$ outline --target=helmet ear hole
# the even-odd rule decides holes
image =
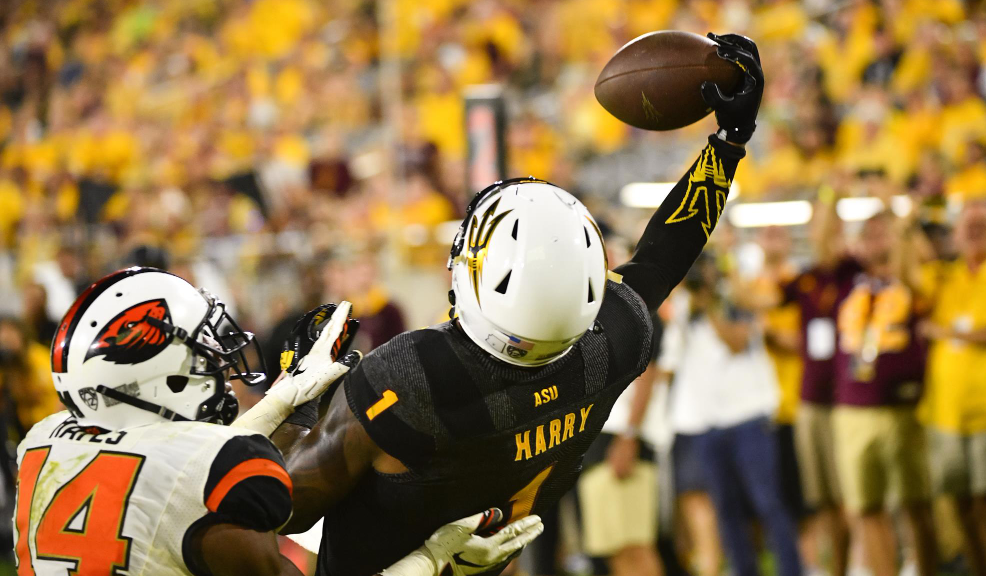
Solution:
[[[166,383],[169,389],[174,393],[180,393],[184,390],[188,383],[189,379],[188,377],[176,375],[167,376]]]

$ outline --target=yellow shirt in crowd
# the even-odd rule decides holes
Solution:
[[[986,432],[986,358],[986,346],[953,339],[932,342],[927,369],[927,388],[924,395],[921,412],[927,424],[946,431],[965,434]],[[936,306],[930,319],[939,325],[963,331],[986,329],[986,266],[982,266],[973,274],[962,260],[944,265]]]
[[[17,416],[22,426],[27,429],[42,419],[63,409],[54,387],[51,374],[49,350],[46,346],[33,342],[28,346],[26,373],[21,377],[12,377],[0,370],[0,389],[10,386],[9,396],[15,404]]]
[[[803,366],[799,353],[779,349],[773,346],[768,346],[767,351],[774,364],[778,380],[780,392],[780,400],[776,416],[777,423],[785,424],[793,424],[800,400],[800,392]],[[792,304],[782,307],[776,308],[767,313],[765,320],[767,328],[776,332],[798,335],[800,330],[800,311],[796,304]]]
[[[956,199],[961,201],[968,200],[980,200],[986,197],[986,167],[981,163],[975,163],[958,172],[947,180],[946,185],[946,195],[951,199]]]
[[[800,400],[800,393],[803,365],[798,352],[786,350],[772,344],[768,337],[767,352],[774,365],[779,387],[780,399],[775,419],[779,424],[793,424]],[[773,308],[766,312],[763,318],[765,332],[782,337],[787,340],[798,340],[800,333],[800,310],[796,302]],[[778,281],[783,282],[792,279],[793,271],[778,279],[765,276],[756,279],[750,288],[756,293],[778,297],[781,287]]]

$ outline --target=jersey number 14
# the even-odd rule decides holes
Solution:
[[[24,454],[18,478],[15,520],[17,531],[15,550],[18,561],[17,576],[34,576],[34,571],[29,545],[33,530],[35,556],[40,560],[52,560],[72,563],[70,573],[82,575],[93,574],[115,574],[128,568],[131,539],[121,535],[129,499],[144,460],[144,456],[103,450],[79,473],[59,487],[44,510],[37,515],[33,514],[35,489],[51,448],[46,446],[29,450]]]

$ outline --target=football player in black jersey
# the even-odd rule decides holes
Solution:
[[[608,272],[600,232],[586,208],[566,191],[534,178],[500,182],[479,193],[471,203],[450,254],[456,318],[439,326],[404,333],[367,355],[332,394],[325,416],[317,423],[315,406],[300,407],[271,437],[283,452],[294,484],[294,514],[285,531],[298,533],[325,517],[318,574],[336,576],[363,576],[375,573],[411,551],[438,526],[476,510],[499,506],[512,521],[547,509],[575,484],[585,451],[598,434],[618,396],[647,366],[653,330],[649,316],[683,277],[705,245],[722,212],[735,170],[753,133],[764,85],[756,44],[743,36],[709,36],[719,44],[718,56],[737,63],[746,71],[739,90],[724,96],[715,84],[703,84],[702,95],[721,127],[651,219],[630,261]],[[465,562],[456,566],[465,574],[500,572]]]

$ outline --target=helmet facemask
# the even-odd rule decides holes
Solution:
[[[253,333],[242,330],[226,310],[226,306],[208,291],[200,288],[199,292],[208,304],[208,310],[200,323],[191,333],[162,319],[147,317],[147,322],[186,346],[191,350],[191,364],[190,375],[212,377],[215,382],[215,392],[213,396],[201,403],[194,418],[189,418],[164,407],[102,385],[96,387],[96,391],[117,402],[125,403],[136,408],[155,413],[168,420],[181,421],[195,420],[229,425],[238,414],[238,400],[232,392],[225,389],[227,380],[239,380],[248,386],[256,386],[266,382],[262,352]],[[176,393],[188,383],[188,378],[181,375],[175,375],[168,378],[168,386]],[[260,364],[260,371],[253,371],[246,352],[251,346]]]

